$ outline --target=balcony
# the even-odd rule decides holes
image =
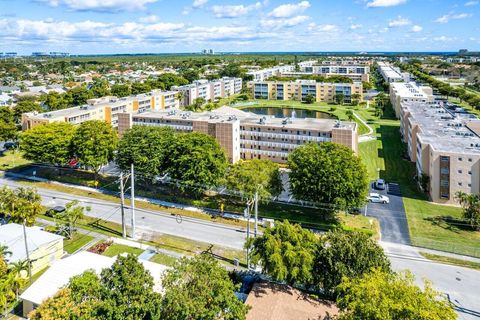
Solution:
[[[299,135],[284,133],[279,133],[263,132],[253,131],[241,130],[240,133],[242,135],[258,136],[261,137],[280,138],[292,140],[314,141],[315,142],[324,142],[331,141],[331,138],[327,137],[319,137],[304,135]]]

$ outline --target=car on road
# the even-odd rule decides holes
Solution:
[[[45,215],[49,217],[53,217],[60,213],[62,213],[66,211],[66,208],[62,206],[56,206],[51,208],[50,208],[46,211]]]
[[[381,190],[385,190],[386,186],[386,184],[384,180],[382,179],[377,179],[374,184],[375,189]]]
[[[14,142],[5,142],[4,145],[4,149],[7,150],[15,149],[17,146],[18,145]]]
[[[370,193],[368,197],[367,198],[368,201],[374,203],[382,203],[386,204],[390,201],[388,197],[377,193]]]

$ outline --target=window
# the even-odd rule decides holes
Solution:
[[[461,186],[462,186],[462,182],[458,182],[458,185]]]
[[[462,170],[458,170],[458,172],[460,175],[463,171]]]
[[[472,173],[472,171],[468,171],[468,174],[471,175]]]
[[[458,161],[462,161],[464,160],[460,157],[459,156]]]
[[[474,160],[472,158],[468,158],[468,162],[472,162]]]

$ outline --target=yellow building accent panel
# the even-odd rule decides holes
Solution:
[[[106,105],[104,113],[105,115],[105,122],[111,124],[112,120],[112,111],[111,107],[107,106]]]
[[[138,111],[139,108],[139,104],[138,100],[134,100],[136,101],[133,101],[133,111]]]
[[[162,95],[161,98],[161,102],[162,100],[161,104],[162,104],[161,107],[163,111],[165,108],[165,96]]]
[[[155,110],[155,97],[152,97],[151,100],[151,109],[154,110]]]

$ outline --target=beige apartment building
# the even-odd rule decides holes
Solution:
[[[240,78],[223,77],[223,78],[210,81],[206,80],[197,80],[190,84],[181,86],[174,86],[172,89],[182,93],[180,104],[182,106],[188,106],[193,104],[197,98],[202,98],[206,101],[212,101],[217,98],[223,98],[231,96],[231,95],[240,93],[242,89],[242,79]]]
[[[140,112],[159,109],[166,110],[179,107],[179,102],[176,96],[177,91],[168,91],[154,90],[148,93],[121,98],[111,96],[88,100],[86,105],[54,111],[42,113],[33,112],[22,114],[22,129],[26,130],[45,123],[60,122],[65,122],[75,124],[79,124],[88,120],[103,120],[115,127],[117,126],[119,113],[128,112]]]
[[[390,99],[391,103],[394,110],[397,118],[400,118],[401,109],[402,103],[409,102],[413,102],[426,103],[434,101],[433,91],[431,87],[427,86],[420,86],[413,82],[393,82],[389,84]]]
[[[140,113],[125,113],[119,114],[119,133],[122,134],[134,125],[161,126],[171,127],[175,130],[185,132],[202,132],[213,136],[219,143],[225,151],[230,161],[234,163],[241,159],[268,159],[277,163],[286,163],[289,153],[297,147],[310,142],[319,143],[329,141],[345,145],[356,153],[358,152],[358,129],[356,123],[339,121],[330,119],[315,119],[311,118],[301,119],[266,117],[225,106],[214,111],[197,113],[174,110],[170,111],[160,111],[156,110]]]
[[[343,76],[349,78],[354,82],[369,81],[369,77],[370,67],[366,65],[360,65],[330,64],[322,64],[320,65],[308,65],[300,67],[300,72],[290,71],[292,72],[283,72],[281,76],[292,76],[296,77],[308,75],[316,75],[323,76],[327,78],[333,76]]]
[[[427,103],[410,101],[401,103],[401,132],[403,141],[407,144],[409,158],[416,163],[416,176],[428,175],[430,182],[428,192],[432,201],[437,203],[452,204],[458,203],[455,196],[458,191],[475,194],[480,193],[480,120],[473,116],[451,105],[445,105],[441,102],[433,102]]]
[[[345,103],[350,103],[354,94],[358,95],[361,101],[363,98],[363,90],[361,82],[351,83],[321,83],[314,80],[297,80],[295,81],[252,81],[248,84],[252,91],[255,99],[279,100],[290,100],[305,101],[305,98],[309,95],[315,96],[315,102],[321,102],[334,103],[337,94],[343,94]]]

